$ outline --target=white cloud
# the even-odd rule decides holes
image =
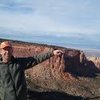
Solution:
[[[6,14],[2,14],[0,17],[0,27],[4,27],[3,28],[12,30],[19,31],[25,33],[23,32],[27,33],[31,33],[35,31],[47,32],[51,32],[55,33],[53,32],[58,33],[56,32],[61,33],[84,33],[82,34],[87,33],[85,34],[90,33],[94,33],[95,30],[88,29],[76,27],[77,26],[73,26],[65,25],[67,26],[62,26],[56,22],[46,16],[38,15],[23,15],[19,14],[21,15],[14,14],[16,15]]]
[[[79,0],[72,2],[72,0],[50,0],[29,0],[31,1],[25,0],[1,0],[0,9],[0,27],[4,28],[8,30],[12,30],[17,31],[24,33],[30,33],[34,34],[34,32],[46,32],[50,34],[55,33],[58,37],[62,33],[63,36],[67,36],[69,35],[71,36],[75,34],[76,36],[82,34],[94,34],[98,32],[100,32],[99,26],[100,22],[100,19],[94,20],[91,19],[95,19],[94,15],[90,17],[91,13],[91,10],[93,10],[93,12],[98,8],[93,7],[95,10],[92,9],[92,5],[94,4],[91,4],[90,0],[84,2],[84,0],[82,0],[80,3]],[[27,10],[28,8],[29,13],[23,12]],[[96,11],[96,17],[99,15]],[[90,11],[90,14],[87,13]],[[30,11],[31,9],[31,13]],[[84,5],[81,5],[82,4]],[[69,33],[71,34],[68,34]]]

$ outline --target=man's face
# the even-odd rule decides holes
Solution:
[[[8,63],[11,59],[12,55],[13,52],[12,47],[6,47],[2,49],[1,50],[2,60],[4,63]]]

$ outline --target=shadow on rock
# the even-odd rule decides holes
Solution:
[[[28,92],[29,96],[29,100],[85,100],[83,97],[77,96],[68,95],[68,94],[60,92],[53,92],[55,91],[49,92],[38,92],[30,90]]]
[[[88,61],[88,60],[83,63],[80,63],[76,61],[75,60],[74,58],[66,57],[65,56],[66,63],[65,61],[65,66],[66,66],[64,70],[65,72],[69,72],[73,75],[77,77],[77,76],[84,77],[89,77],[93,78],[97,76],[99,73],[100,75],[100,69],[98,69],[92,61]]]

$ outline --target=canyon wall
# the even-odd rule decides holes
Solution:
[[[34,44],[22,43],[12,42],[13,44],[13,53],[15,57],[27,57],[32,56],[36,54],[44,53],[50,50],[60,49],[61,50],[65,53],[64,54],[60,56],[54,56],[39,64],[25,71],[28,87],[29,88],[34,90],[43,92],[46,91],[58,91],[66,93],[72,95],[76,96],[89,97],[96,97],[100,96],[100,58],[92,57],[86,57],[83,51],[78,50],[74,49],[60,47],[47,45]]]

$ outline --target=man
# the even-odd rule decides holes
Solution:
[[[39,63],[40,63],[54,55],[60,56],[63,52],[60,50],[58,50],[50,51],[44,54],[37,55],[32,57],[22,58],[14,58],[13,55],[13,50],[11,42],[7,41],[5,41],[1,43],[1,50],[0,67],[0,99],[3,100],[27,100],[27,89],[25,77],[24,70],[30,68]]]

